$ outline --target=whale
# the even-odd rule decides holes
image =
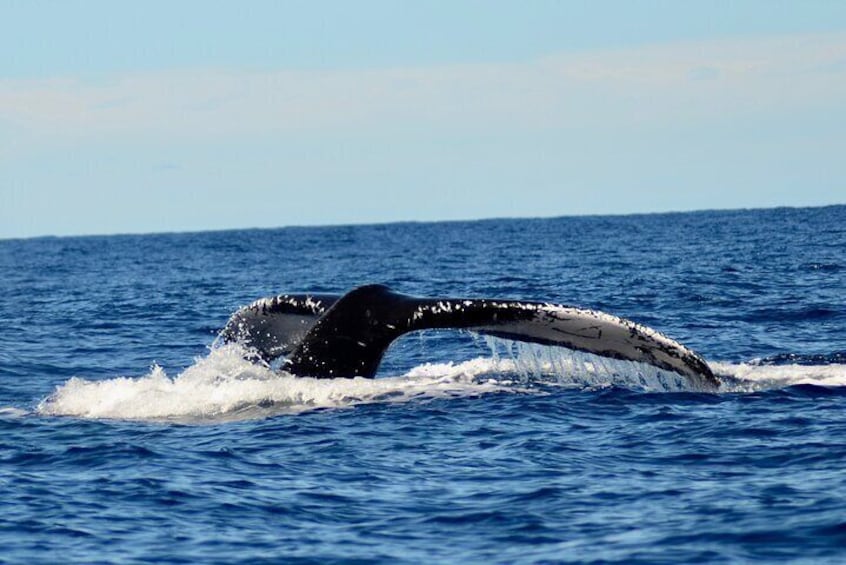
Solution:
[[[345,294],[299,293],[278,295],[259,299],[233,313],[219,335],[220,341],[239,343],[249,351],[252,358],[268,364],[282,358],[281,370],[296,376],[323,378],[375,377],[386,350],[394,340],[407,333],[433,329],[458,329],[510,340],[559,347],[613,359],[642,363],[681,375],[694,387],[703,390],[716,390],[721,383],[702,357],[682,344],[649,327],[601,311],[547,302],[482,298],[425,298],[402,294],[380,283],[356,287]]]

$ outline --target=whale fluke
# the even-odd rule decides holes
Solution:
[[[268,362],[283,355],[288,356],[283,369],[295,375],[323,378],[346,377],[373,377],[389,345],[400,336],[410,332],[429,329],[461,329],[513,340],[562,347],[610,358],[644,363],[685,376],[700,389],[717,389],[719,382],[705,361],[690,349],[652,329],[628,320],[598,311],[541,302],[483,299],[428,299],[399,294],[382,285],[367,285],[355,289],[344,295],[294,294],[259,300],[235,313],[220,334],[225,341],[238,341],[254,349],[259,357]]]
[[[319,317],[323,315],[340,297],[340,295],[310,294],[284,294],[272,297],[259,299],[235,312],[219,335],[221,341],[240,343],[252,349],[259,358],[268,363],[281,356],[289,354],[300,343]]]

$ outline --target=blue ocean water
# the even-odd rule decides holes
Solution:
[[[109,562],[225,563],[468,562],[518,563],[845,562],[846,546],[846,207],[312,228],[0,241],[0,563]],[[231,312],[254,299],[288,291],[341,292],[367,282],[381,282],[408,294],[547,300],[604,310],[656,328],[701,353],[725,382],[718,394],[666,388],[631,369],[555,349],[523,347],[457,332],[430,332],[403,338],[391,348],[376,380],[312,380],[280,375],[243,360],[236,348],[212,346]]]

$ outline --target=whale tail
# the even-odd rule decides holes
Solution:
[[[704,389],[717,389],[719,382],[703,359],[686,347],[654,330],[603,312],[540,302],[481,299],[428,299],[399,294],[382,285],[368,285],[355,289],[344,295],[285,295],[257,301],[235,313],[220,335],[226,341],[238,341],[252,347],[265,362],[287,354],[285,370],[297,375],[324,378],[361,376],[373,377],[389,345],[403,334],[426,329],[463,329],[492,336],[577,350],[615,359],[639,362],[675,372],[690,379],[694,385]]]

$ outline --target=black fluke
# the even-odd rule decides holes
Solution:
[[[349,377],[374,377],[389,345],[401,335],[419,330],[456,328],[513,340],[568,348],[615,359],[639,362],[675,372],[688,378],[694,386],[707,390],[717,389],[719,382],[703,359],[689,349],[654,330],[603,312],[541,302],[483,299],[428,299],[399,294],[382,285],[368,285],[357,288],[342,296],[321,294],[287,294],[259,300],[235,313],[221,333],[222,340],[238,342],[250,348],[264,361],[270,362],[281,356],[288,356],[282,369],[295,375],[322,378]]]

